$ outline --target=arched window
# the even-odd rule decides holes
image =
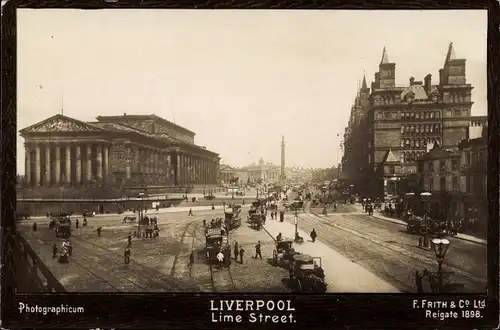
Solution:
[[[429,125],[425,124],[427,125],[424,125],[425,129],[425,133],[428,133],[429,131]]]
[[[408,153],[404,152],[406,153],[403,153],[403,161],[405,164],[408,160]]]
[[[411,112],[411,119],[415,119],[415,112]]]
[[[401,139],[401,147],[404,147],[404,139]]]
[[[420,147],[420,139],[416,139],[415,141],[415,145],[416,147]]]
[[[420,132],[420,125],[416,125],[416,133],[419,134]]]
[[[412,153],[408,153],[408,162],[411,163],[413,162],[413,157]]]
[[[413,139],[411,139],[410,144],[411,147],[415,147],[415,140]]]
[[[405,130],[405,125],[401,125],[401,134],[404,134]]]
[[[410,139],[406,139],[405,144],[405,146],[410,146]]]
[[[435,132],[434,131],[434,125],[430,124],[429,127],[430,134],[431,133]]]

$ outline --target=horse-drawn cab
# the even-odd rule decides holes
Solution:
[[[293,288],[298,292],[304,292],[325,293],[327,289],[327,284],[325,281],[325,275],[322,266],[322,261],[320,257],[314,257],[304,254],[296,254],[292,256],[292,260],[290,266],[290,278]]]
[[[211,194],[207,195],[204,195],[204,199],[207,200],[211,200],[215,199],[215,196]]]
[[[250,216],[248,221],[253,229],[259,230],[262,228],[263,222],[263,215],[256,213],[255,213]]]
[[[276,248],[273,252],[273,260],[275,265],[279,265],[281,261],[291,262],[292,258],[296,253],[294,249],[293,248],[293,239],[289,238],[282,238],[282,239],[276,242]]]
[[[292,211],[298,210],[302,210],[304,205],[304,202],[300,200],[294,200],[293,202],[288,205],[287,209],[291,210]]]

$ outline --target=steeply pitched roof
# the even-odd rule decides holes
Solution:
[[[385,64],[389,63],[388,57],[385,46],[383,49],[383,52],[380,64]]]
[[[424,86],[420,85],[412,85],[414,86],[410,86],[404,87],[402,92],[400,95],[402,101],[405,97],[408,93],[412,92],[414,95],[414,99],[417,100],[427,100],[428,96],[425,90]]]
[[[366,75],[364,74],[362,83],[362,87],[360,88],[365,89],[367,88]]]
[[[444,66],[446,66],[449,61],[452,60],[456,59],[455,51],[454,50],[453,44],[454,43],[450,42],[447,53]]]

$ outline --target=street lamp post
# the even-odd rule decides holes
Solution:
[[[424,218],[424,232],[423,243],[426,248],[430,247],[429,246],[428,231],[428,225],[429,209],[429,205],[431,197],[431,193],[427,192],[423,192],[419,195],[421,196],[422,203],[425,203]]]
[[[445,239],[436,238],[431,241],[432,244],[432,248],[436,256],[436,257],[438,264],[438,292],[439,294],[442,290],[443,286],[443,279],[442,262],[443,264],[448,249],[450,245],[450,241],[446,239]]]

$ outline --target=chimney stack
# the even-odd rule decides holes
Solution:
[[[409,79],[410,85],[411,86],[415,85],[414,84],[415,79],[416,78],[412,77]]]
[[[428,95],[431,93],[432,80],[432,76],[431,74],[427,74],[424,79],[424,86],[425,90]]]

